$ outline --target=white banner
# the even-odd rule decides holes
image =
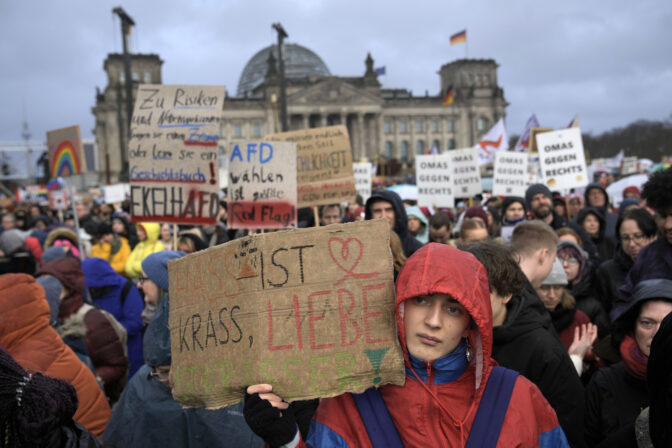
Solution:
[[[524,197],[528,184],[528,153],[505,151],[495,153],[493,181],[493,187],[492,194],[496,196],[517,196]]]
[[[371,196],[372,190],[372,163],[368,162],[361,162],[357,163],[353,163],[353,168],[355,183],[355,187],[357,194],[359,194],[364,202]]]
[[[585,186],[589,183],[580,128],[571,128],[536,135],[540,160],[542,179],[544,184],[552,190],[567,189]]]
[[[475,148],[467,148],[453,151],[449,151],[451,161],[453,177],[454,195],[458,197],[467,197],[482,193],[482,187],[479,163],[478,160],[479,154],[479,150]]]
[[[621,175],[627,175],[637,173],[638,158],[635,156],[630,157],[624,157],[622,161],[621,171]]]
[[[122,202],[128,197],[130,197],[130,184],[126,183],[119,183],[121,184],[108,185],[102,187],[104,198],[104,203],[110,204]]]
[[[451,166],[451,156],[448,154],[441,155],[415,155],[416,173],[416,183],[418,187],[418,206],[437,207],[454,207],[453,178]]]

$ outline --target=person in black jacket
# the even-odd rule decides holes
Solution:
[[[418,249],[422,247],[422,243],[412,236],[408,230],[408,219],[401,199],[397,193],[387,190],[380,190],[372,194],[366,202],[365,211],[365,220],[381,218],[386,218],[390,225],[390,229],[395,231],[401,240],[404,251],[407,257],[411,255]]]
[[[613,302],[618,296],[618,288],[622,285],[635,262],[640,251],[657,238],[657,227],[655,221],[648,211],[642,208],[633,208],[619,214],[617,225],[619,240],[614,256],[600,265],[597,270],[597,285],[599,296],[606,311],[610,312]]]
[[[584,312],[598,328],[600,340],[609,334],[609,320],[605,310],[598,296],[594,269],[588,258],[588,254],[576,244],[570,241],[559,241],[557,249],[557,256],[561,261],[569,282],[568,290],[576,300],[576,308]]]
[[[583,386],[570,358],[553,328],[550,316],[509,249],[493,241],[469,244],[462,249],[471,252],[483,265],[487,272],[493,315],[493,358],[502,366],[519,372],[538,386],[544,396],[556,412],[560,424],[571,446],[576,447],[584,446],[583,439],[583,417],[581,412],[584,402]]]
[[[617,216],[609,211],[609,197],[604,187],[598,182],[594,182],[587,186],[584,192],[584,196],[586,207],[592,207],[602,212],[605,220],[605,237],[615,243],[616,239],[616,226]]]
[[[662,279],[640,281],[633,291],[629,305],[616,319],[614,323],[613,341],[618,345],[623,361],[599,370],[594,375],[586,390],[586,408],[585,419],[586,441],[590,446],[594,446],[618,429],[634,422],[642,409],[649,405],[646,383],[647,367],[648,358],[650,354],[652,341],[663,319],[672,312],[672,280]]]
[[[606,230],[606,225],[603,213],[599,210],[592,207],[588,207],[581,210],[576,218],[576,222],[585,230],[597,248],[599,257],[601,263],[612,258],[614,254],[615,244],[615,240],[610,238],[606,238],[605,234]]]

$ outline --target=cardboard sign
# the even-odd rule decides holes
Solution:
[[[638,159],[635,155],[631,157],[624,157],[622,161],[621,170],[621,175],[626,175],[633,174],[637,173],[637,165]]]
[[[528,184],[528,154],[520,152],[502,151],[495,153],[494,165],[493,184],[492,194],[496,196],[517,196],[524,197]]]
[[[571,128],[537,135],[542,179],[543,183],[553,191],[561,188],[567,189],[587,186],[588,180],[580,128]]]
[[[355,183],[356,193],[359,194],[364,202],[372,195],[372,163],[368,162],[360,162],[358,163],[353,163],[353,168]]]
[[[439,155],[415,155],[416,178],[416,182],[418,189],[418,206],[435,207],[454,207],[452,164],[452,159],[450,154],[446,153]]]
[[[326,205],[343,202],[354,202],[356,196],[353,172],[352,153],[347,128],[343,125],[280,133],[267,136],[263,140],[286,141],[297,142],[297,182],[298,208],[320,205]]]
[[[127,198],[127,195],[130,195],[130,184],[121,183],[123,184],[118,184],[103,186],[102,188],[104,200],[104,203],[108,204],[112,204],[122,202]]]
[[[47,132],[47,142],[49,158],[50,176],[53,179],[59,177],[67,177],[78,174],[86,173],[86,167],[80,129],[78,125]]]
[[[538,146],[536,136],[543,133],[551,132],[555,129],[548,127],[531,127],[530,129],[529,152],[532,154],[538,152]]]
[[[389,383],[402,385],[405,379],[403,357],[396,333],[392,258],[389,246],[389,225],[384,219],[248,236],[169,262],[170,294],[170,326],[172,355],[171,379],[173,397],[184,406],[216,408],[243,401],[245,386],[261,383],[272,383],[274,392],[289,401],[340,395],[345,392],[361,392],[370,387]]]
[[[254,229],[287,228],[297,226],[296,144],[292,142],[246,142],[234,145],[229,152],[228,213],[228,224],[230,228]]]
[[[218,144],[225,89],[220,86],[139,85],[132,121],[128,156],[132,222],[152,221],[188,224],[212,224],[216,223],[219,208],[218,155]]]
[[[458,197],[467,197],[482,193],[482,187],[479,163],[478,162],[478,148],[467,148],[449,152],[451,159],[453,176],[454,194]]]

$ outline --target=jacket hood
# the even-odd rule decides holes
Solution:
[[[601,210],[606,211],[609,203],[609,196],[605,188],[598,182],[593,182],[586,187],[584,191],[584,203],[587,207],[589,204],[588,197],[590,190],[596,188],[600,190],[604,194],[606,199],[605,206],[598,208]]]
[[[83,303],[83,295],[85,283],[83,274],[79,260],[72,257],[64,257],[45,264],[35,275],[37,277],[44,274],[51,275],[57,278],[63,287],[67,289],[68,293],[61,301],[59,308],[59,319],[64,320],[79,309]]]
[[[634,288],[630,296],[624,300],[620,299],[616,300],[610,314],[612,322],[625,317],[634,309],[636,305],[644,301],[649,300],[656,299],[672,301],[672,280],[666,279],[652,279],[640,281]]]
[[[50,309],[45,297],[44,289],[38,284],[32,276],[25,274],[6,274],[0,276],[0,342],[7,350],[11,350],[14,346],[50,325]]]
[[[604,234],[606,226],[604,211],[600,209],[593,207],[588,207],[581,209],[577,215],[576,221],[581,227],[585,219],[591,214],[597,218],[600,224],[599,234],[602,235]]]
[[[160,224],[156,223],[145,222],[139,223],[137,225],[138,228],[143,228],[147,236],[146,240],[142,243],[148,244],[152,244],[159,240],[160,232]]]
[[[380,190],[375,192],[367,199],[365,207],[365,220],[369,220],[372,219],[371,209],[371,205],[378,200],[383,200],[389,202],[393,205],[395,212],[395,225],[393,230],[396,232],[403,241],[404,237],[408,234],[408,219],[404,205],[399,195],[395,192],[387,190]]]
[[[408,217],[415,217],[421,221],[424,225],[423,230],[414,237],[424,244],[428,242],[429,238],[429,222],[427,218],[418,206],[411,206],[404,209]]]
[[[507,315],[505,321],[502,325],[495,327],[493,331],[495,342],[498,346],[503,345],[517,338],[521,335],[528,333],[538,328],[544,328],[548,329],[552,324],[550,316],[543,304],[536,294],[532,285],[528,283],[526,287],[519,296],[512,298],[507,305]]]
[[[172,355],[171,348],[169,322],[169,297],[167,293],[160,303],[153,318],[147,327],[143,339],[143,348],[145,363],[152,367],[167,365],[171,364]]]
[[[404,354],[407,367],[411,364],[406,344],[403,317],[403,305],[406,300],[423,295],[442,294],[448,295],[465,307],[475,324],[469,334],[469,341],[474,350],[474,356],[472,362],[476,363],[475,375],[476,379],[475,387],[479,389],[483,377],[490,369],[492,346],[492,313],[487,275],[484,267],[472,254],[464,252],[447,245],[436,243],[429,243],[414,253],[406,262],[397,280],[396,314],[398,335]]]
[[[109,286],[117,286],[121,283],[125,283],[126,279],[116,273],[109,263],[103,259],[94,257],[85,260],[82,262],[81,267],[85,280],[85,286],[88,288],[95,288]]]
[[[4,252],[6,256],[11,255],[24,249],[24,246],[27,234],[23,231],[17,228],[3,231],[0,237],[0,247]]]
[[[47,249],[52,246],[54,242],[58,240],[63,239],[70,241],[74,245],[72,246],[78,247],[78,243],[79,239],[77,234],[74,230],[67,226],[62,226],[50,231],[48,234],[44,244],[44,248]]]

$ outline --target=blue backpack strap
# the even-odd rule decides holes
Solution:
[[[492,370],[479,405],[477,413],[467,441],[466,448],[494,448],[497,444],[501,429],[518,374],[519,373],[496,365]]]
[[[360,394],[351,394],[354,399],[367,432],[373,447],[404,448],[400,437],[378,389],[373,386]]]

